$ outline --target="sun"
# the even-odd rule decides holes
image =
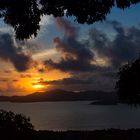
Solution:
[[[34,87],[32,88],[37,89],[43,89],[44,87],[44,85],[38,84],[32,86]]]

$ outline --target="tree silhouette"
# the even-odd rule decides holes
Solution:
[[[32,134],[33,130],[33,126],[30,122],[30,119],[25,117],[24,115],[20,114],[14,114],[13,112],[9,111],[9,112],[2,110],[0,110],[0,138],[6,139],[10,139],[14,138],[17,139],[21,139],[21,140],[25,138],[26,136],[28,137]]]
[[[104,20],[107,14],[110,13],[112,7],[117,7],[121,9],[124,9],[131,6],[133,4],[137,4],[140,0],[0,0],[0,18],[3,18],[5,22],[6,23],[10,25],[14,28],[16,36],[19,39],[25,39],[29,38],[33,35],[34,36],[36,36],[39,29],[40,28],[39,23],[41,19],[40,17],[43,15],[53,15],[54,17],[67,16],[74,16],[76,21],[79,23],[84,23],[91,24],[97,21],[101,21]]]
[[[4,22],[10,25],[14,28],[15,32],[17,38],[22,39],[28,38],[32,36],[32,35],[36,36],[37,35],[37,31],[40,27],[39,28],[39,24],[41,13],[40,9],[38,8],[38,4],[36,0],[0,0],[0,17],[4,19]]]
[[[136,60],[132,63],[131,64],[129,63],[121,67],[119,73],[118,72],[119,76],[119,79],[116,84],[116,88],[121,102],[132,104],[140,104],[140,58]]]

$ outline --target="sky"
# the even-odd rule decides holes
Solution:
[[[132,61],[139,57],[140,49],[140,20],[139,16],[140,10],[140,3],[124,10],[113,8],[110,14],[108,14],[106,20],[102,22],[97,22],[91,25],[81,24],[74,22],[74,17],[68,18],[63,17],[59,18],[55,18],[52,16],[43,16],[40,24],[41,28],[37,37],[22,41],[15,39],[13,29],[7,25],[0,21],[0,67],[1,65],[0,74],[0,95],[24,95],[40,91],[44,91],[52,89],[60,89],[76,91],[87,90],[92,90],[113,91],[117,80],[117,72],[122,65]]]

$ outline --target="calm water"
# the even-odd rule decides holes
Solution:
[[[90,130],[108,128],[132,128],[132,127],[136,128],[140,127],[140,108],[133,108],[129,106],[120,104],[115,106],[107,106],[89,105],[90,101],[80,101],[78,102],[53,102],[31,103],[12,103],[6,102],[0,103],[0,109],[11,110],[18,113],[22,113],[31,118],[31,121],[35,127],[35,129],[48,130]]]

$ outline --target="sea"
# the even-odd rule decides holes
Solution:
[[[12,111],[16,113],[24,114],[25,115],[31,119],[31,122],[36,130],[52,130],[56,131],[77,130],[90,130],[114,128],[124,129],[133,128],[140,128],[140,107],[133,107],[125,104],[111,105],[90,105],[91,101],[75,101],[71,102],[46,102],[24,103],[18,103],[4,102],[0,102],[0,109],[3,109],[8,111]]]

